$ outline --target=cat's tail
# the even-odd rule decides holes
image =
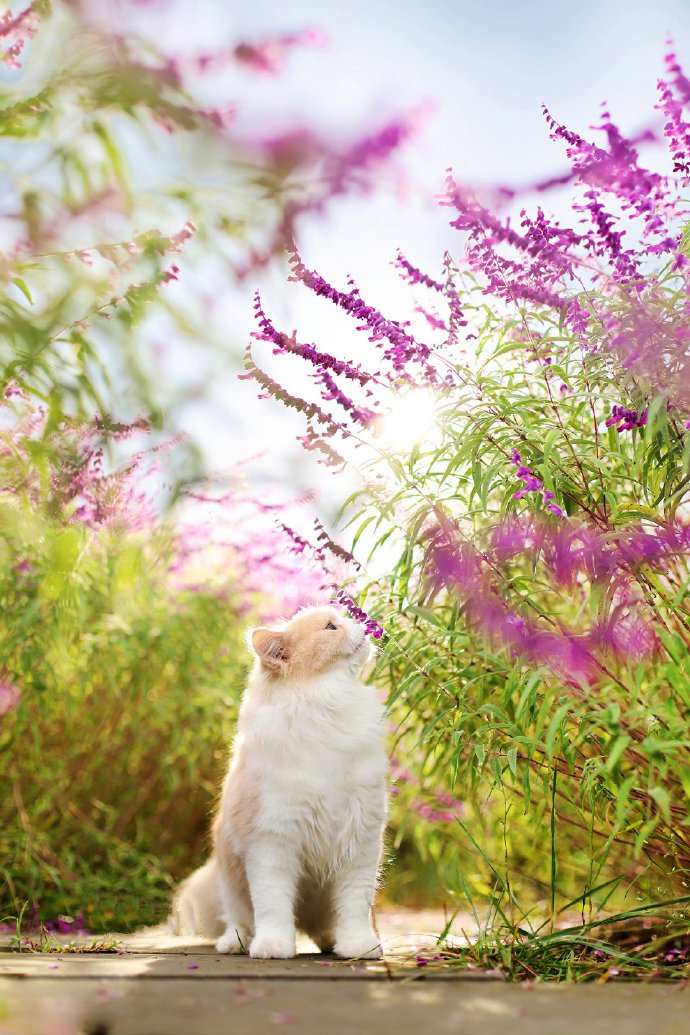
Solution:
[[[194,935],[216,940],[223,933],[225,926],[221,918],[222,906],[220,894],[218,867],[215,857],[211,857],[208,862],[195,871],[183,881],[174,897],[170,916],[167,923],[169,934],[177,936]]]

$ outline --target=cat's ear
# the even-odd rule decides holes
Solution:
[[[287,662],[289,655],[286,637],[278,631],[261,627],[254,630],[251,635],[251,644],[256,654],[267,667],[274,669],[279,669]]]

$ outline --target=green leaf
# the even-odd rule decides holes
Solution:
[[[545,750],[548,758],[552,758],[554,753],[555,743],[556,738],[561,731],[563,721],[571,709],[571,702],[566,702],[559,707],[550,722],[548,731],[545,738]]]
[[[610,750],[605,764],[605,768],[608,772],[612,772],[616,767],[627,746],[631,742],[631,738],[626,734],[620,734],[615,740]]]
[[[649,794],[656,802],[666,823],[670,825],[672,821],[670,808],[671,802],[670,796],[668,790],[660,785],[649,790]]]
[[[27,300],[32,306],[33,300],[30,292],[28,287],[26,283],[23,279],[18,277],[12,278],[12,282],[21,292]]]

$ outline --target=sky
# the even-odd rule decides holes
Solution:
[[[656,79],[662,72],[667,38],[673,38],[682,61],[690,68],[690,3],[686,0],[539,0],[470,2],[466,0],[329,0],[253,1],[175,0],[161,21],[158,0],[102,0],[104,9],[138,19],[166,49],[192,51],[310,27],[323,31],[325,44],[295,49],[279,79],[254,75],[244,79],[239,114],[247,126],[261,125],[267,132],[306,122],[337,141],[357,138],[395,115],[422,109],[426,112],[418,135],[395,162],[397,178],[384,178],[381,188],[367,196],[337,200],[322,217],[304,221],[300,227],[301,251],[307,264],[341,287],[351,272],[365,297],[394,318],[406,318],[413,301],[390,264],[397,248],[432,275],[438,274],[444,249],[459,257],[462,246],[436,199],[448,166],[462,183],[527,185],[564,169],[562,148],[549,139],[540,106],[545,102],[556,119],[586,135],[606,101],[617,124],[628,134],[656,120]],[[256,398],[256,387],[230,372],[214,381],[204,399],[191,402],[183,419],[202,445],[211,469],[261,449],[281,458],[277,468],[301,489],[308,488],[315,471],[300,461],[293,437],[302,431],[301,419]],[[335,353],[351,347],[353,331],[346,318],[299,286],[287,284],[285,267],[226,291],[230,333],[240,352],[252,328],[251,294],[257,286],[278,326]]]

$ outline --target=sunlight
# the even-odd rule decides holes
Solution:
[[[436,410],[437,398],[434,393],[423,389],[417,390],[413,389],[397,397],[388,412],[382,416],[377,426],[377,435],[388,448],[397,452],[408,453],[428,439],[432,431],[436,429]]]

